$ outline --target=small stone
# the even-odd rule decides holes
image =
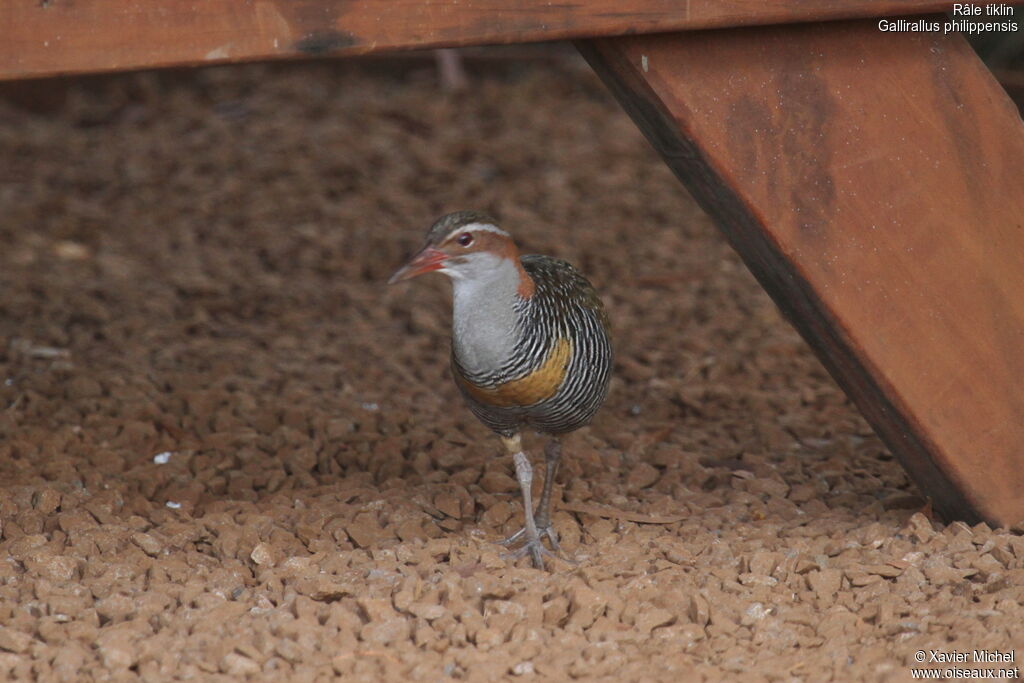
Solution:
[[[45,489],[39,492],[34,504],[35,509],[45,515],[49,515],[56,511],[60,506],[61,500],[61,494],[53,489]]]
[[[569,610],[569,601],[564,596],[558,595],[543,605],[543,624],[553,626],[561,625],[564,619],[568,616]]]
[[[846,570],[846,575],[853,587],[864,587],[884,580],[880,575],[874,574],[869,574],[865,572],[850,570]]]
[[[517,482],[511,477],[501,472],[489,471],[482,476],[479,482],[480,487],[488,493],[510,493],[520,490]]]
[[[635,625],[638,631],[643,634],[648,634],[656,628],[672,624],[675,620],[675,615],[666,609],[660,608],[654,608],[639,613],[636,618]]]
[[[436,496],[434,500],[434,504],[441,512],[450,517],[457,519],[461,518],[461,507],[458,499],[452,495],[443,493]]]
[[[69,556],[41,555],[26,561],[26,567],[31,571],[35,572],[48,579],[59,582],[71,581],[77,573],[77,561]]]
[[[379,621],[394,619],[398,614],[394,609],[390,600],[379,598],[361,597],[356,600],[358,605],[365,615],[368,621]]]
[[[64,642],[55,656],[53,662],[53,669],[59,680],[76,680],[81,678],[82,669],[89,657],[83,645],[75,642]]]
[[[382,536],[382,531],[375,517],[367,514],[363,514],[357,516],[353,521],[345,526],[345,530],[349,537],[356,546],[362,548],[367,548],[374,547]]]
[[[748,564],[750,574],[770,576],[777,566],[780,559],[778,553],[759,551],[752,554]]]
[[[814,486],[807,484],[799,484],[792,487],[789,492],[788,497],[791,502],[798,504],[807,502],[818,497],[819,493]]]
[[[693,623],[703,627],[708,625],[710,618],[710,608],[708,602],[702,595],[695,594],[691,595],[687,613],[690,619]]]
[[[567,591],[569,599],[569,610],[570,618],[566,628],[574,627],[583,630],[591,626],[597,618],[603,614],[607,604],[606,598],[581,582],[577,582]]]
[[[531,675],[535,673],[535,669],[532,661],[523,661],[514,665],[511,669],[511,673],[516,676]]]
[[[258,565],[272,567],[276,564],[276,554],[270,546],[265,543],[260,543],[255,546],[250,555],[251,559]]]
[[[778,584],[778,580],[773,577],[765,575],[750,573],[742,573],[738,578],[740,583],[745,586],[757,586],[772,587]]]
[[[477,646],[488,648],[498,646],[504,642],[507,633],[497,629],[491,628],[482,628],[477,631],[474,636],[473,641]]]
[[[992,557],[998,561],[1005,568],[1009,568],[1014,561],[1014,558],[1011,552],[1007,549],[999,547],[994,547],[991,552]]]
[[[442,617],[448,612],[445,608],[439,604],[435,604],[419,602],[415,602],[409,605],[408,610],[412,614],[428,621],[432,621]]]
[[[923,514],[919,512],[911,516],[906,525],[910,528],[912,534],[916,537],[918,541],[922,543],[926,542],[935,535],[935,531],[931,521]]]
[[[219,665],[222,672],[232,676],[242,676],[260,673],[261,668],[258,663],[247,657],[235,652],[232,652],[225,655],[221,660]]]
[[[87,511],[82,509],[61,513],[58,517],[58,524],[62,530],[69,535],[75,535],[84,531],[97,528],[98,526],[95,518]]]
[[[942,566],[924,567],[923,572],[929,582],[934,585],[938,586],[953,583],[957,583],[968,577],[977,573],[977,569],[959,569],[951,567]]]
[[[53,246],[53,252],[59,259],[67,261],[79,261],[88,260],[92,255],[91,250],[85,245],[78,242],[67,240],[63,240],[56,242]]]
[[[104,665],[110,669],[121,670],[130,668],[134,663],[134,659],[131,647],[120,643],[104,643],[97,646]]]
[[[395,528],[395,532],[399,539],[404,542],[414,541],[413,540],[426,538],[422,523],[417,519],[407,519],[399,523]]]
[[[761,602],[755,602],[750,605],[744,613],[741,619],[741,624],[745,626],[750,626],[766,617],[772,612],[771,608],[766,608]]]
[[[286,559],[280,564],[285,573],[292,576],[304,576],[316,571],[313,565],[312,557],[304,557],[294,556]]]
[[[360,639],[368,643],[384,645],[408,640],[411,634],[411,621],[402,617],[396,617],[388,619],[370,622],[365,625],[360,632]]]
[[[32,636],[26,633],[7,627],[0,627],[0,649],[19,654],[27,652],[30,647],[33,640]]]
[[[796,574],[805,575],[814,570],[823,568],[822,564],[817,559],[800,556],[796,559],[793,570]]]
[[[141,532],[132,534],[131,539],[143,552],[152,557],[157,556],[163,548],[162,544],[153,536],[147,533]]]
[[[136,611],[137,603],[135,599],[121,593],[114,593],[96,602],[95,607],[98,615],[103,619],[107,621],[119,621],[127,618]]]
[[[770,498],[785,498],[789,493],[790,487],[782,481],[764,478],[759,478],[750,481],[747,486],[747,490],[752,493],[757,494],[764,495]]]
[[[869,565],[863,568],[866,572],[872,574],[888,578],[895,578],[899,576],[903,573],[903,568],[898,567],[891,564],[885,564],[881,565]]]
[[[627,477],[627,488],[631,491],[638,491],[652,486],[657,482],[661,475],[660,471],[651,465],[645,462],[641,462],[632,468]]]
[[[481,516],[481,523],[487,526],[494,528],[500,527],[510,519],[517,510],[506,501],[499,501],[486,509]]]
[[[842,577],[842,572],[836,569],[825,569],[811,572],[807,575],[808,585],[816,594],[819,598],[826,599],[832,598],[836,592],[840,589]]]

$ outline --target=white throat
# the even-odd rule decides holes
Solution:
[[[472,263],[454,267],[448,274],[453,281],[453,348],[460,364],[469,374],[488,374],[499,369],[513,358],[517,340],[515,312],[514,306],[519,285],[519,273],[513,261],[485,253],[476,253],[471,258]]]

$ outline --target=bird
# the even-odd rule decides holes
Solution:
[[[523,544],[509,554],[514,560],[529,555],[535,568],[545,569],[544,557],[561,556],[558,537],[551,523],[551,493],[562,455],[560,437],[589,423],[606,399],[612,370],[613,352],[608,315],[594,287],[577,269],[564,260],[542,255],[521,255],[513,237],[490,216],[480,211],[460,211],[441,216],[427,231],[426,244],[389,278],[390,285],[434,271],[446,275],[452,283],[452,329],[450,361],[453,378],[470,411],[487,427],[498,435],[512,458],[524,508],[523,528],[499,543],[509,547]],[[544,448],[545,478],[535,513],[532,502],[533,468],[522,446],[522,432],[531,429],[550,438]],[[551,551],[543,544],[543,537],[550,541]]]

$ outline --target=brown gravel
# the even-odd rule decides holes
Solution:
[[[472,89],[446,95],[428,61],[397,67],[358,63],[235,68],[49,83],[59,105],[34,112],[0,101],[0,525],[0,678],[51,680],[266,678],[286,680],[592,679],[639,680],[907,680],[917,650],[1023,650],[1024,537],[1001,530],[934,523],[906,477],[614,103],[577,63],[470,66]],[[389,289],[382,283],[438,213],[473,206],[497,213],[530,251],[556,254],[580,265],[603,291],[615,324],[618,362],[609,402],[593,426],[568,439],[556,525],[577,565],[556,562],[550,574],[507,562],[493,542],[520,522],[519,499],[499,443],[461,406],[447,371],[448,293],[440,277]]]

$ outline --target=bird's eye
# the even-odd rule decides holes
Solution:
[[[458,244],[463,247],[468,247],[473,243],[474,239],[473,235],[469,232],[465,232],[460,235],[457,239]]]

